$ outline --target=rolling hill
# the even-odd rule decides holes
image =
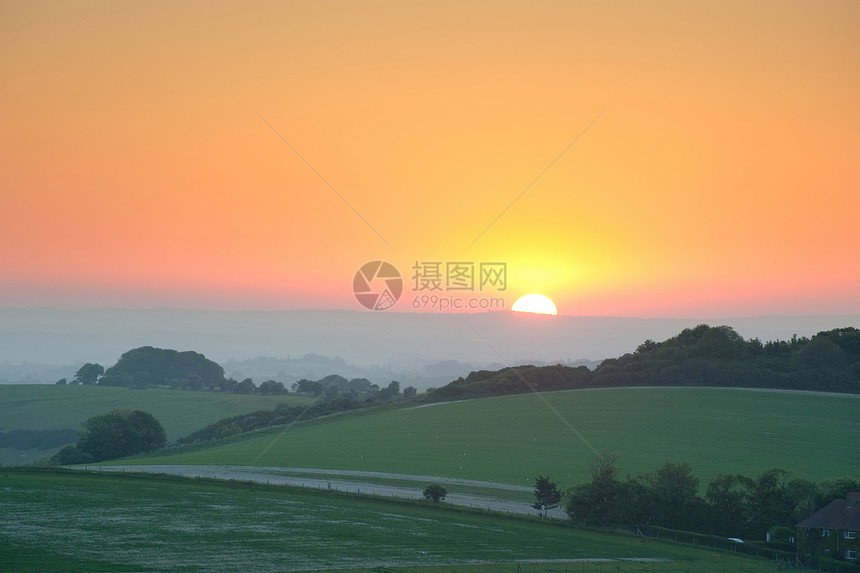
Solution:
[[[138,390],[116,387],[47,385],[0,385],[0,432],[6,433],[17,430],[53,430],[68,429],[77,430],[88,417],[115,409],[140,409],[152,414],[163,424],[169,440],[173,440],[220,419],[261,409],[270,409],[283,402],[294,404],[309,402],[310,398],[294,396],[269,396],[206,392],[189,392],[154,389]],[[29,463],[37,459],[52,455],[59,447],[42,450],[34,448],[24,450],[8,447],[0,449],[0,463],[5,465]]]
[[[661,342],[646,340],[631,353],[602,361],[593,371],[584,366],[514,366],[495,371],[473,372],[429,393],[428,400],[439,401],[544,391],[595,388],[645,386],[696,386],[781,389],[849,393],[860,394],[860,329],[845,327],[817,333],[810,338],[793,336],[788,342],[779,340],[763,342],[758,339],[745,340],[731,327],[700,324]]]
[[[739,389],[668,387],[576,390],[496,397],[381,411],[364,411],[252,434],[244,440],[173,454],[169,452],[132,463],[248,465],[377,471],[481,480],[528,486],[536,474],[548,475],[565,486],[587,481],[596,450],[607,449],[618,453],[621,474],[648,473],[666,461],[689,462],[704,484],[719,473],[739,473],[752,476],[772,467],[783,467],[799,477],[815,479],[860,475],[856,446],[860,441],[859,396]]]

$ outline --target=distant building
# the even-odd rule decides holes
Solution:
[[[798,548],[801,555],[833,558],[856,562],[860,553],[860,540],[857,535],[860,531],[860,492],[852,492],[847,495],[847,499],[836,499],[814,514],[797,524]]]

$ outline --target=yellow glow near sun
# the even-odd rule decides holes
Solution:
[[[529,294],[519,298],[512,307],[512,310],[518,312],[525,312],[541,314],[557,315],[557,309],[552,300],[545,296],[540,294]]]

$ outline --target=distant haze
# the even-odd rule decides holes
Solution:
[[[128,349],[145,346],[197,351],[225,366],[227,376],[269,377],[286,379],[321,376],[332,373],[367,377],[377,383],[397,378],[420,387],[443,384],[474,369],[526,363],[587,362],[590,367],[602,359],[632,352],[644,339],[664,340],[695,324],[729,325],[745,338],[759,337],[763,341],[810,335],[822,330],[849,326],[860,327],[860,315],[832,316],[773,316],[724,319],[654,319],[558,316],[552,317],[506,312],[474,314],[431,314],[302,310],[280,311],[215,311],[162,308],[153,310],[20,308],[0,308],[0,382],[53,382],[62,377],[71,377],[79,364],[95,361],[109,367]],[[249,360],[262,357],[280,359],[273,361]],[[321,356],[303,359],[308,353]]]

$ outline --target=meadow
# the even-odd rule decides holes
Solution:
[[[21,430],[78,429],[87,418],[115,409],[137,409],[149,412],[163,425],[169,440],[174,440],[220,419],[261,409],[272,409],[280,402],[293,404],[310,403],[311,398],[296,396],[270,396],[181,391],[161,389],[135,390],[118,387],[55,385],[0,385],[0,431]],[[0,451],[0,463],[5,465],[29,463],[39,458],[51,455],[54,451],[2,449]]]
[[[814,480],[860,475],[856,446],[860,441],[859,396],[729,389],[665,387],[582,390],[508,396],[375,412],[365,411],[265,431],[243,440],[134,460],[133,464],[209,464],[295,467],[400,473],[480,480],[516,485],[530,485],[537,474],[548,475],[562,487],[588,481],[595,452],[604,449],[617,452],[620,475],[637,475],[652,471],[665,462],[690,462],[703,487],[719,473],[738,473],[753,477],[769,468],[782,467],[795,476]]]
[[[774,570],[774,562],[701,547],[691,547],[619,533],[594,532],[528,518],[461,510],[419,502],[408,502],[246,483],[148,476],[14,469],[0,470],[0,570],[22,573],[32,571],[219,571],[224,572],[382,569],[389,571],[486,573],[551,571],[624,573],[645,572],[765,572]]]

